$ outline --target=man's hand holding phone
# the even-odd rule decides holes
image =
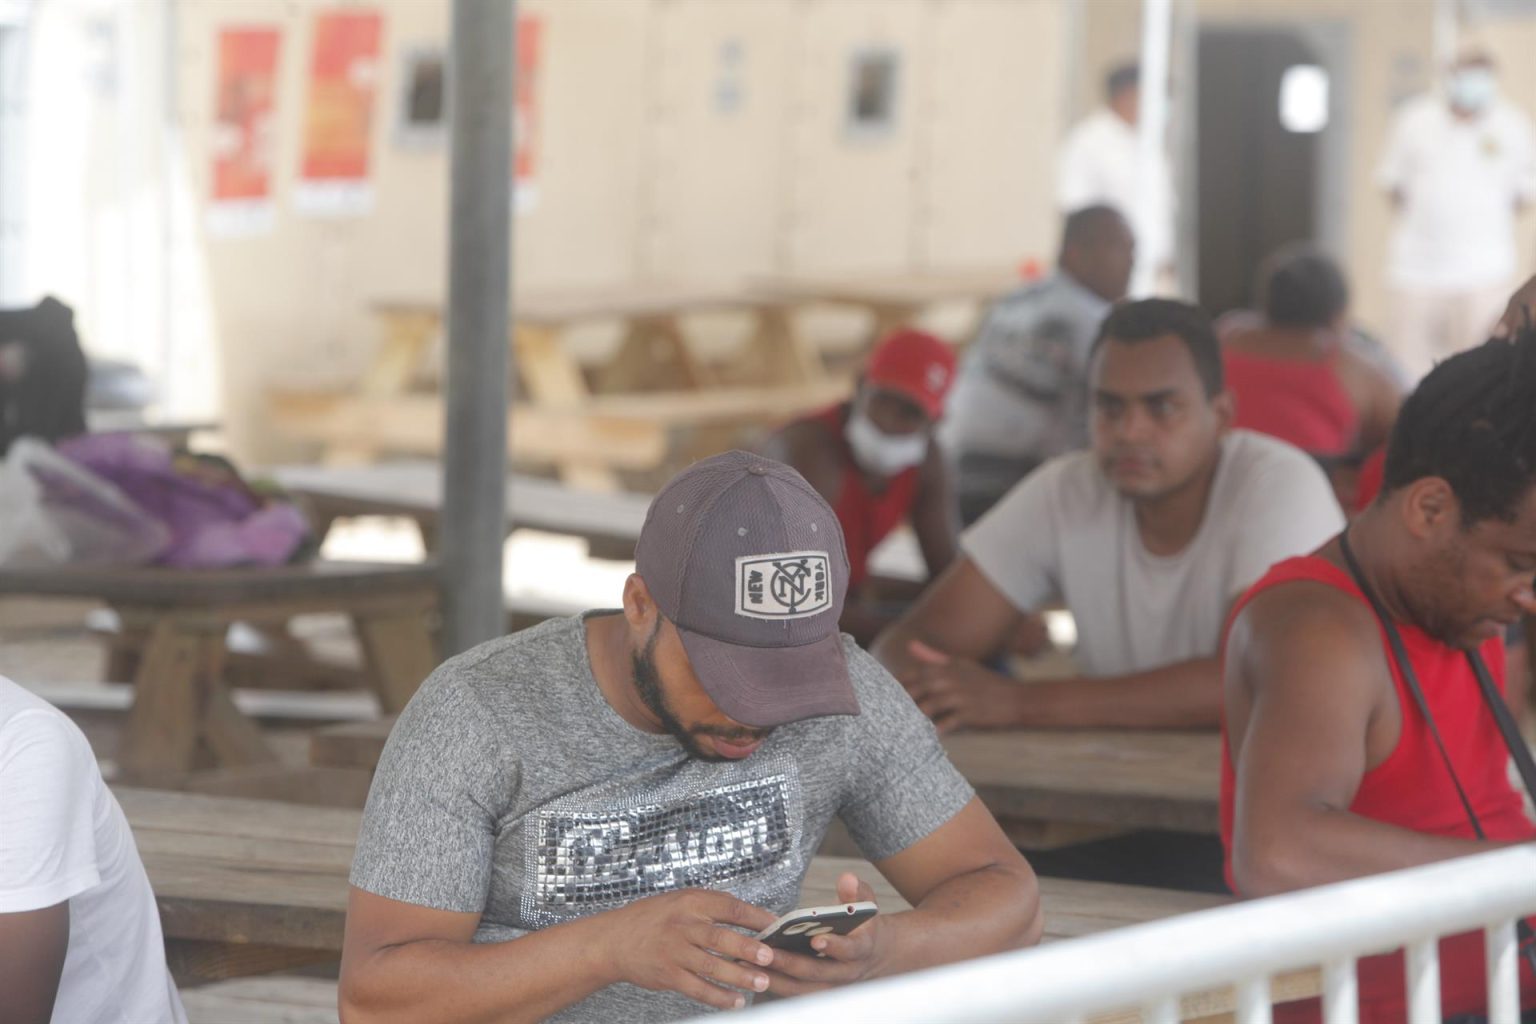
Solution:
[[[722,892],[690,889],[644,898],[603,916],[610,919],[605,948],[598,951],[597,967],[614,975],[612,981],[625,981],[653,991],[671,990],[718,1009],[740,1008],[746,1001],[735,989],[762,993],[771,982],[765,965],[785,956],[735,928],[757,931],[774,923],[774,914]]]
[[[764,969],[769,978],[768,992],[779,997],[814,992],[862,980],[878,973],[883,960],[889,929],[883,918],[877,915],[846,935],[824,934],[813,937],[810,944],[819,956],[806,955],[783,950],[775,950],[771,965]],[[845,873],[838,878],[837,893],[840,904],[874,902],[875,894],[870,886],[851,873]]]

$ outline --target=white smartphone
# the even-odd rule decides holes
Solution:
[[[755,936],[761,941],[773,948],[810,956],[821,955],[811,947],[811,939],[826,934],[846,935],[878,914],[878,907],[874,902],[864,901],[830,906],[797,909],[783,916]]]

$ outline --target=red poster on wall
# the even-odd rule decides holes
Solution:
[[[536,16],[529,15],[518,18],[513,106],[514,110],[513,142],[514,198],[515,208],[520,211],[532,208],[537,198],[536,175],[539,131],[537,93],[542,47],[542,21]]]
[[[372,191],[369,177],[373,116],[379,76],[383,21],[376,11],[350,9],[319,14],[315,21],[299,183],[295,198],[299,210],[316,215],[353,215],[367,212],[372,204]]]
[[[210,142],[212,165],[208,219],[210,233],[227,236],[260,233],[271,229],[273,218],[272,190],[277,72],[281,38],[279,29],[268,27],[223,28],[218,32],[213,124]]]

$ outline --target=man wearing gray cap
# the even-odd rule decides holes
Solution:
[[[745,1005],[756,992],[790,995],[1025,945],[1039,939],[1041,924],[1034,874],[946,758],[932,728],[886,671],[838,631],[849,569],[838,521],[827,503],[794,470],[772,460],[732,451],[697,464],[665,486],[648,512],[619,611],[588,612],[493,641],[445,663],[422,687],[394,727],[369,796],[353,871],[339,998],[347,1021],[668,1020]],[[878,916],[848,935],[815,938],[820,958],[771,949],[750,935],[794,907],[806,871],[834,815],[914,910]],[[872,899],[869,884],[847,873],[838,882],[839,901]]]

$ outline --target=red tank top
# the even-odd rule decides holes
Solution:
[[[1404,645],[1451,758],[1488,838],[1502,841],[1536,837],[1536,826],[1524,815],[1522,801],[1508,778],[1506,749],[1492,714],[1486,708],[1464,652],[1442,644],[1414,626],[1398,624]],[[1364,775],[1349,810],[1356,815],[1425,833],[1471,839],[1475,836],[1436,745],[1394,661],[1383,629],[1382,648],[1391,668],[1403,720],[1401,738],[1387,759]],[[1479,932],[1443,939],[1440,947],[1444,1015],[1485,1012],[1483,939]],[[1359,966],[1362,1021],[1399,1022],[1406,1018],[1403,957],[1400,953],[1363,959]],[[1364,595],[1345,571],[1317,555],[1277,563],[1234,607],[1232,619],[1263,591],[1291,582],[1306,581],[1327,584],[1365,603]],[[1224,720],[1220,812],[1227,882],[1235,891],[1231,860],[1235,799],[1235,778]],[[1319,1000],[1276,1006],[1275,1022],[1316,1021],[1319,1016]],[[1504,685],[1504,651],[1502,637],[1485,642],[1480,652],[1501,691]],[[1536,982],[1522,960],[1524,1005],[1536,1006]]]
[[[917,494],[918,471],[916,467],[905,470],[889,480],[885,488],[878,492],[872,491],[854,459],[844,434],[848,405],[841,404],[812,415],[809,419],[824,426],[834,438],[841,454],[844,467],[838,493],[833,508],[844,534],[850,568],[849,591],[855,590],[867,577],[869,556],[876,546],[908,517]]]
[[[1227,385],[1236,400],[1235,427],[1257,431],[1280,439],[1316,456],[1340,455],[1353,450],[1360,427],[1360,414],[1340,382],[1332,360],[1300,361],[1268,358],[1225,346],[1223,352]]]

